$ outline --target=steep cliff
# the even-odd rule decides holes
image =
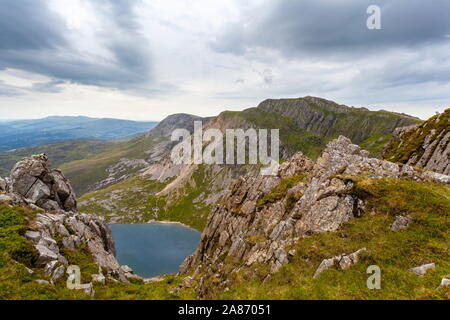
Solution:
[[[446,109],[443,113],[435,116],[423,123],[419,125],[397,128],[394,133],[394,138],[385,147],[383,153],[383,157],[390,161],[397,162],[445,174],[450,174],[450,109]]]

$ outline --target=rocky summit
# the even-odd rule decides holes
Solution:
[[[77,205],[76,196],[70,184],[60,170],[50,168],[48,164],[48,159],[47,155],[43,154],[26,158],[16,164],[11,171],[10,180],[10,191],[19,194],[32,203],[46,210],[53,210],[76,211]]]
[[[450,184],[450,176],[427,171],[417,170],[408,165],[400,165],[387,161],[369,157],[369,153],[351,142],[348,138],[341,136],[338,139],[331,141],[315,163],[299,152],[282,164],[276,177],[250,176],[242,177],[234,183],[228,196],[211,212],[198,249],[193,255],[187,258],[181,268],[182,273],[194,272],[199,284],[196,291],[202,296],[208,292],[211,278],[217,278],[219,285],[226,287],[229,275],[242,269],[258,263],[269,265],[271,273],[276,273],[283,265],[288,264],[293,254],[286,249],[294,243],[313,234],[337,230],[346,222],[367,212],[366,207],[365,196],[357,191],[352,177],[366,176],[372,179],[391,178],[406,178],[417,181],[432,181],[437,183]],[[231,265],[222,262],[231,257],[235,263]]]
[[[86,248],[99,269],[99,273],[92,275],[98,278],[104,272],[111,278],[122,281],[127,281],[125,274],[115,257],[115,247],[111,231],[104,219],[93,215],[82,214],[78,212],[77,207],[76,197],[70,184],[61,171],[51,168],[48,162],[48,157],[44,154],[26,158],[16,164],[12,170],[9,178],[0,179],[0,204],[12,207],[20,207],[27,208],[35,213],[28,225],[28,229],[24,233],[25,238],[34,246],[38,255],[34,263],[36,267],[43,268],[44,272],[49,278],[50,282],[55,281],[64,276],[66,269],[69,265],[69,257],[64,254],[69,254],[82,248]]]

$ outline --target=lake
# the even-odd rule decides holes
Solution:
[[[127,265],[133,269],[135,274],[144,277],[152,277],[165,274],[172,274],[177,273],[180,265],[186,257],[192,254],[198,246],[201,234],[197,231],[179,224],[170,224],[152,223],[150,224],[120,224],[110,225],[115,242],[117,254],[117,259],[121,265]]]

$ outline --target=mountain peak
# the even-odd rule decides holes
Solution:
[[[179,114],[174,114],[167,117],[163,120],[154,128],[150,130],[147,134],[147,136],[170,136],[175,129],[186,129],[192,133],[194,129],[194,122],[199,121],[206,122],[211,118],[204,118],[197,116],[189,114],[183,113],[177,113]]]

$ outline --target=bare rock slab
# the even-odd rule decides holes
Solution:
[[[427,264],[416,267],[410,269],[408,270],[414,273],[419,276],[424,276],[427,272],[428,271],[435,268],[435,263],[429,263],[431,264]]]

